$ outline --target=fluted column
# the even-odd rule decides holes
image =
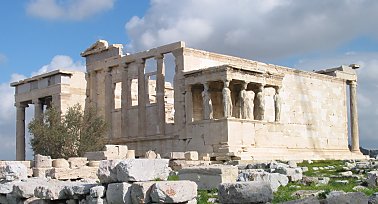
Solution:
[[[126,64],[122,71],[122,84],[121,103],[121,131],[122,137],[128,137],[128,128],[127,130],[128,122],[128,116],[127,112],[131,105],[131,94],[129,81],[128,72],[128,64]]]
[[[114,107],[114,85],[112,82],[112,72],[111,74],[112,69],[111,68],[107,68],[106,70],[105,77],[105,120],[109,125],[110,127],[108,131],[108,137],[111,138],[112,136],[112,110]]]
[[[163,135],[165,134],[165,124],[166,120],[165,113],[165,72],[164,55],[160,54],[162,55],[155,56],[155,59],[157,63],[156,84],[156,96],[157,110],[159,133]]]
[[[16,117],[16,160],[21,161],[25,160],[25,108],[29,106],[26,104],[20,103],[16,103],[15,105],[17,110]]]
[[[186,122],[189,123],[193,121],[193,103],[192,94],[191,85],[189,85],[186,87],[185,98],[185,102]]]
[[[42,119],[43,109],[43,104],[38,98],[33,100],[34,108],[34,119],[38,119],[38,120]]]
[[[359,145],[359,136],[358,121],[357,102],[357,85],[356,81],[351,81],[349,82],[350,94],[350,104],[351,124],[351,143],[352,141],[351,148],[352,152],[360,152]]]
[[[146,134],[146,102],[145,75],[145,61],[144,59],[140,59],[136,61],[138,69],[138,130],[139,134],[138,135],[143,138]]]

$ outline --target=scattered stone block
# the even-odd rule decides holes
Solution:
[[[145,153],[145,158],[148,159],[156,159],[157,157],[157,155],[154,151],[150,150]]]
[[[325,199],[320,201],[320,203],[329,204],[337,204],[344,203],[353,204],[357,204],[368,203],[369,198],[363,193],[361,192],[352,192],[350,193],[344,193],[330,196]]]
[[[151,191],[152,186],[156,183],[156,181],[153,181],[149,182],[136,182],[132,184],[131,191],[131,197],[132,203],[151,203],[150,193]]]
[[[347,172],[341,172],[340,175],[344,177],[349,177],[353,175],[354,174],[350,171],[345,171]]]
[[[208,153],[203,153],[199,154],[199,160],[206,161],[210,161],[211,159],[210,154]]]
[[[198,152],[196,151],[188,151],[184,153],[185,157],[185,160],[193,161],[197,161],[198,159]]]
[[[9,161],[2,163],[0,166],[0,180],[10,181],[23,179],[27,178],[28,174],[28,172],[26,166],[20,162],[14,161]]]
[[[89,161],[88,164],[89,167],[99,167],[100,163],[100,161]]]
[[[220,184],[218,188],[218,195],[220,203],[266,203],[272,201],[273,197],[273,192],[269,184],[265,182],[257,181],[251,181],[249,182],[226,183]]]
[[[292,193],[293,198],[294,197],[298,197],[302,199],[304,198],[313,197],[317,197],[320,195],[318,194],[324,193],[324,190],[299,190]]]
[[[97,175],[101,183],[110,183],[117,182],[117,171],[116,166],[121,160],[102,160],[99,165],[97,173]]]
[[[181,169],[178,174],[180,180],[187,180],[195,182],[198,186],[199,189],[211,190],[212,189],[217,188],[220,183],[227,183],[236,182],[238,174],[238,169],[236,166],[216,165],[208,166],[189,167]]]
[[[52,160],[50,156],[45,156],[38,154],[37,153],[34,157],[34,167],[37,168],[51,168],[52,166]]]
[[[297,200],[289,201],[281,203],[283,204],[320,204],[320,201],[315,197],[312,196],[310,197]]]
[[[106,196],[107,204],[119,204],[132,203],[131,200],[131,184],[125,182],[123,183],[113,183],[109,184],[106,192]]]
[[[155,183],[152,187],[150,195],[151,197],[151,201],[154,203],[184,203],[192,200],[196,198],[197,196],[197,184],[193,182],[189,181],[160,181]]]
[[[302,173],[302,169],[298,167],[296,168],[280,167],[279,167],[275,169],[275,172],[283,174],[288,176],[289,180],[293,182],[293,181],[297,181],[301,180],[303,175]]]
[[[105,187],[103,186],[97,186],[90,188],[90,196],[93,198],[102,198],[105,194]]]
[[[270,173],[262,171],[263,172],[251,171],[253,169],[242,170],[238,177],[238,181],[264,181],[268,183],[271,187],[274,193],[275,192],[276,192],[280,186],[285,186],[288,184],[289,180],[287,176],[282,174],[276,173]]]
[[[44,178],[51,177],[51,172],[52,168],[34,168],[32,169],[33,173],[33,177],[39,177]]]
[[[127,152],[126,159],[135,159],[135,150],[128,150]]]
[[[168,159],[128,159],[122,161],[118,163],[116,167],[117,171],[117,180],[121,182],[149,181],[156,180],[156,179],[167,180],[169,173],[172,170],[168,167],[169,161]],[[145,172],[140,170],[145,169]]]
[[[52,167],[59,168],[70,168],[69,162],[65,159],[53,159],[52,162]]]
[[[85,167],[71,169],[69,168],[53,168],[51,171],[51,178],[55,179],[64,180],[78,179],[89,178],[95,179],[99,177],[97,177],[98,168],[96,167],[91,167],[83,166]]]
[[[72,157],[68,159],[70,169],[71,168],[79,168],[87,165],[88,162],[86,157]]]
[[[185,153],[183,152],[170,152],[168,156],[169,159],[174,160],[185,160]]]
[[[84,158],[85,157],[90,161],[94,160],[95,161],[103,160],[107,160],[107,155],[106,157],[105,152],[101,151],[96,151],[98,152],[87,152],[84,154]]]
[[[367,179],[366,181],[368,185],[368,187],[375,187],[377,186],[378,178],[378,171],[371,171],[367,173]]]

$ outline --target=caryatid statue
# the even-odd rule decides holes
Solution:
[[[263,83],[262,85],[261,83],[258,88],[257,92],[255,96],[255,101],[254,114],[254,118],[257,120],[264,120],[265,104],[264,91],[263,93],[264,87]]]
[[[254,100],[255,94],[252,90],[248,90],[247,92],[246,90],[247,96],[245,102],[246,106],[244,107],[246,108],[245,113],[246,119],[254,119],[253,111],[254,109]]]
[[[274,99],[275,116],[275,121],[278,122],[280,121],[281,107],[281,98],[280,93],[281,87],[275,87],[275,94],[273,99]]]
[[[231,92],[229,88],[229,81],[225,80],[227,81],[224,81],[224,86],[222,92],[223,97],[223,101],[224,117],[227,118],[232,117],[232,109],[233,109],[231,96]]]
[[[246,92],[247,87],[247,83],[243,83],[245,84],[242,84],[242,89],[240,91],[240,111],[241,117],[242,119],[246,119],[247,117],[247,108],[248,104],[247,99],[248,95],[247,97],[247,90]]]
[[[213,119],[213,111],[212,102],[210,96],[208,83],[205,83],[204,86],[204,90],[202,92],[203,103],[204,119]]]

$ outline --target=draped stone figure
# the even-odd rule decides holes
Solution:
[[[247,85],[245,82],[242,86],[242,88],[240,92],[240,114],[242,119],[246,119],[247,111],[247,105],[248,107],[247,100],[247,93],[246,91]]]
[[[264,120],[265,105],[264,92],[263,94],[264,85],[260,85],[258,88],[257,92],[255,96],[255,101],[254,114],[254,118],[257,120]]]
[[[206,84],[208,83],[204,84],[204,89],[202,93],[203,101],[203,107],[204,115],[204,119],[213,119],[213,111],[212,102],[210,97],[208,84]]]
[[[275,87],[274,103],[275,113],[275,121],[278,122],[280,121],[281,106],[281,102],[280,89],[282,88],[278,87]]]
[[[254,92],[250,90],[251,91],[246,91],[246,97],[247,95],[245,102],[246,106],[245,109],[245,113],[246,119],[254,119],[253,111],[254,109],[254,100],[255,94]]]
[[[228,118],[231,117],[232,117],[232,109],[233,109],[231,96],[231,92],[229,88],[229,81],[224,81],[224,86],[222,92],[223,97],[223,101],[224,117]]]

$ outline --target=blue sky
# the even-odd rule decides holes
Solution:
[[[372,148],[378,148],[378,101],[378,22],[378,1],[369,0],[353,1],[343,0],[337,1],[267,0],[263,1],[251,0],[150,0],[95,0],[24,0],[20,1],[1,1],[0,8],[0,93],[3,102],[0,106],[0,147],[0,159],[14,159],[15,131],[15,113],[13,91],[9,86],[9,82],[57,68],[85,69],[80,53],[100,38],[113,43],[123,43],[129,52],[147,49],[164,44],[180,40],[186,41],[187,46],[306,70],[322,69],[352,63],[360,63],[358,92],[359,102],[361,145]],[[32,113],[28,111],[29,118]]]

